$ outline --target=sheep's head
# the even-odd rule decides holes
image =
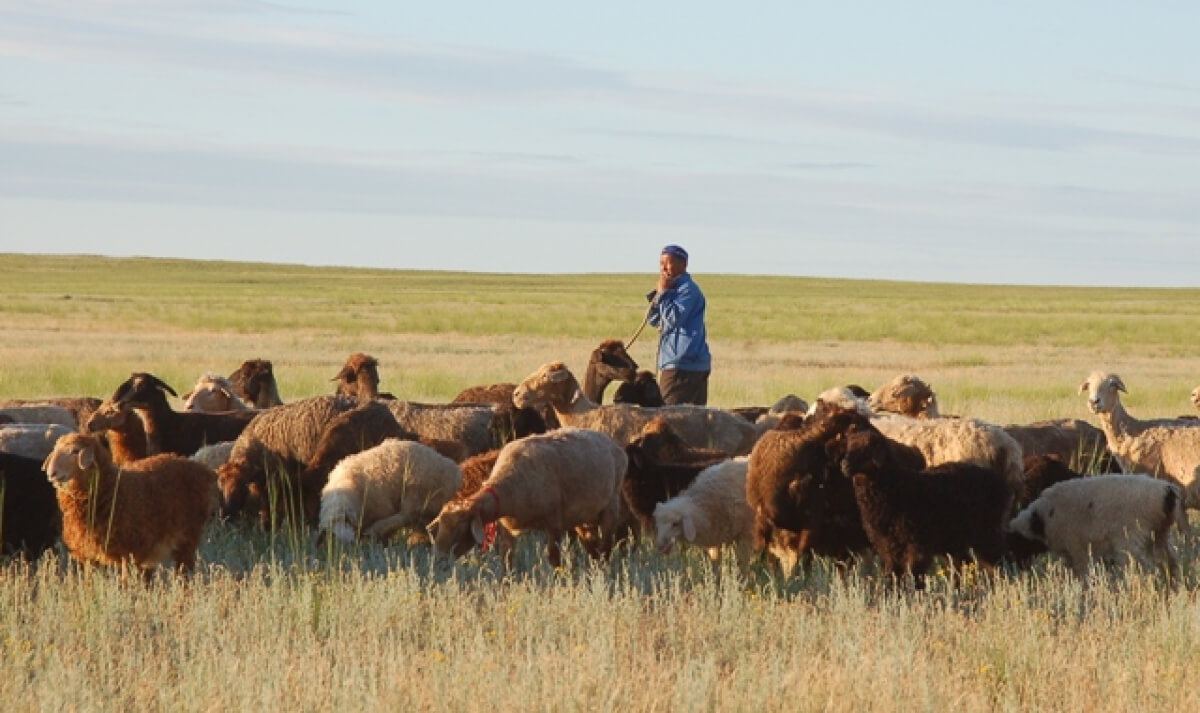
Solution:
[[[245,360],[237,371],[232,373],[229,378],[238,396],[258,408],[267,408],[282,404],[273,372],[273,364],[269,360],[257,359]]]
[[[1080,386],[1080,393],[1087,393],[1088,406],[1092,413],[1099,414],[1111,413],[1120,402],[1119,392],[1128,392],[1119,375],[1094,370]]]
[[[111,401],[105,401],[97,410],[92,413],[84,424],[83,431],[87,433],[96,433],[111,429],[121,431],[127,424],[129,418],[139,418],[132,413],[132,409],[115,404]]]
[[[183,396],[184,404],[184,410],[198,412],[217,412],[238,409],[245,409],[246,406],[237,395],[230,379],[213,373],[207,373],[200,378],[192,391]]]
[[[513,392],[513,403],[517,408],[538,407],[549,405],[567,406],[579,395],[579,386],[577,381],[563,362],[556,361],[544,365],[521,382]]]
[[[892,412],[915,418],[935,418],[939,416],[936,395],[930,386],[917,376],[909,374],[901,374],[869,396],[868,405],[875,410]]]
[[[1037,500],[1019,512],[1009,523],[1008,529],[1022,537],[1045,544],[1046,540],[1046,517],[1053,517],[1054,508],[1050,507],[1046,515],[1042,513],[1044,501]]]
[[[653,515],[655,524],[655,546],[662,554],[669,554],[675,542],[682,539],[688,542],[694,542],[696,535],[695,525],[692,516],[686,509],[668,506],[664,503],[659,503],[655,508]]]
[[[484,525],[479,514],[472,509],[469,501],[459,501],[448,502],[438,515],[426,528],[433,543],[436,555],[441,558],[461,557],[478,545],[484,543]]]
[[[793,394],[788,394],[777,401],[769,408],[768,413],[772,415],[782,415],[788,413],[798,413],[803,414],[809,412],[809,405],[804,399]]]
[[[846,434],[842,448],[843,452],[840,459],[840,467],[844,476],[851,478],[858,474],[872,474],[882,472],[889,464],[891,454],[887,438],[872,427],[870,430],[857,430]]]
[[[220,513],[222,518],[230,518],[243,511],[251,497],[251,466],[243,457],[235,457],[217,468],[217,481],[221,497]]]
[[[822,408],[836,407],[841,410],[853,410],[867,416],[873,415],[870,408],[865,401],[847,387],[833,387],[822,392],[808,410],[808,416],[817,415]]]
[[[375,358],[363,353],[359,352],[350,355],[340,372],[330,380],[338,382],[338,387],[334,394],[344,395],[364,400],[376,399],[379,394],[378,388],[380,381],[378,373],[378,362]]]
[[[665,419],[660,416],[653,419],[645,425],[640,433],[629,445],[638,448],[648,456],[649,460],[657,462],[663,462],[680,459],[687,450],[687,445],[670,426]]]
[[[141,372],[135,372],[116,389],[109,401],[122,406],[127,405],[147,407],[160,402],[166,404],[165,392],[177,397],[177,392],[167,384],[152,374]]]
[[[589,368],[598,375],[609,380],[617,380],[631,382],[637,378],[638,365],[628,353],[623,342],[619,340],[605,340],[590,354]]]
[[[1200,386],[1193,389],[1190,395],[1190,399],[1193,405],[1198,409],[1200,409]]]
[[[97,437],[88,434],[72,433],[59,438],[54,448],[44,461],[42,468],[50,481],[56,488],[65,488],[76,478],[91,473],[96,468],[111,464],[111,457]]]

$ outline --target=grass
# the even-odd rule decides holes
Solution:
[[[1182,539],[1182,584],[1170,590],[1158,576],[1131,571],[1103,573],[1086,591],[1056,562],[992,580],[970,569],[965,583],[934,575],[925,594],[907,594],[881,585],[868,561],[841,575],[826,564],[784,581],[757,565],[744,576],[728,564],[718,581],[695,551],[662,556],[643,546],[596,566],[574,547],[560,571],[545,565],[537,536],[520,542],[512,575],[504,578],[492,555],[468,557],[449,570],[436,569],[422,548],[316,546],[310,533],[281,527],[267,532],[215,524],[206,531],[197,574],[190,583],[164,574],[152,587],[121,583],[114,572],[77,569],[58,550],[35,565],[0,565],[0,701],[10,710],[476,709],[519,710],[1198,710],[1193,670],[1200,645],[1198,541]],[[519,380],[546,360],[562,359],[581,373],[590,350],[605,337],[629,337],[641,318],[652,275],[478,275],[154,260],[0,255],[0,398],[109,393],[134,370],[151,371],[184,392],[207,369],[228,373],[247,357],[271,358],[285,400],[324,393],[348,352],[367,351],[380,359],[384,388],[406,399],[445,400],[467,385]],[[1129,411],[1146,417],[1190,412],[1188,394],[1200,376],[1193,345],[1200,319],[1200,291],[993,287],[697,275],[708,296],[715,369],[710,393],[718,405],[768,404],[789,391],[810,398],[832,384],[859,383],[872,389],[901,371],[919,374],[937,389],[942,410],[1005,423],[1056,417],[1089,418],[1077,387],[1093,368],[1117,371],[1125,378]],[[645,367],[654,361],[649,333],[632,350]]]

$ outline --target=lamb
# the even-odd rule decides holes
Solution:
[[[364,403],[371,400],[381,398],[390,400],[395,398],[391,393],[379,393],[378,387],[380,380],[378,372],[378,361],[373,357],[364,353],[357,352],[351,354],[338,374],[330,380],[339,382],[334,394],[355,398]]]
[[[73,558],[86,564],[120,565],[123,573],[131,562],[149,581],[154,567],[170,558],[179,572],[190,573],[195,567],[197,551],[205,524],[218,507],[218,495],[214,472],[200,464],[172,454],[161,454],[118,468],[97,436],[76,433],[62,437],[42,466],[55,488],[63,519],[63,540]]]
[[[3,502],[0,512],[0,554],[34,560],[59,539],[61,532],[61,516],[54,489],[42,469],[40,460],[0,452],[0,498]]]
[[[58,439],[65,435],[74,432],[73,428],[56,424],[37,424],[13,423],[0,425],[0,453],[6,453],[42,461],[52,450]]]
[[[201,376],[191,391],[183,395],[184,411],[219,412],[235,410],[249,410],[253,408],[245,403],[238,395],[232,381],[228,378],[212,372],[207,372]]]
[[[120,385],[109,400],[116,407],[128,406],[137,410],[145,428],[148,454],[168,453],[189,456],[206,444],[236,439],[246,426],[259,412],[254,411],[234,411],[219,413],[178,412],[171,407],[166,398],[166,393],[177,396],[176,392],[167,384],[151,374],[135,371],[132,376]]]
[[[1041,541],[1050,551],[1062,556],[1073,573],[1083,581],[1088,578],[1091,558],[1117,558],[1128,556],[1151,571],[1156,560],[1165,564],[1169,577],[1178,577],[1178,566],[1168,533],[1173,524],[1188,532],[1187,516],[1183,509],[1183,495],[1178,485],[1139,474],[1106,474],[1061,482],[1048,488],[1009,523],[1010,529],[1025,537]]]
[[[623,342],[614,338],[602,342],[590,355],[582,388],[584,395],[598,404],[603,402],[603,394],[608,385],[613,381],[633,382],[638,376],[638,365],[628,353]]]
[[[963,462],[946,464],[923,470],[914,470],[897,460],[888,439],[877,429],[869,427],[847,434],[841,465],[842,473],[851,480],[864,529],[886,572],[897,577],[911,573],[918,588],[923,587],[923,576],[935,557],[943,554],[959,562],[973,557],[985,565],[995,565],[1005,553],[1005,526],[1013,500],[1013,492],[1004,474],[993,469]]]
[[[231,517],[248,508],[259,512],[266,504],[268,474],[279,476],[281,471],[297,478],[316,453],[322,437],[329,425],[338,415],[356,408],[359,402],[348,397],[324,396],[297,401],[262,411],[235,440],[228,462],[217,470],[222,496],[222,517]]]
[[[65,407],[53,404],[40,404],[38,405],[19,405],[0,408],[0,415],[9,418],[14,423],[43,424],[52,424],[65,426],[74,430],[78,428],[78,422],[75,415]]]
[[[553,408],[560,422],[564,425],[595,430],[605,433],[621,444],[629,443],[654,417],[663,417],[679,435],[692,446],[720,449],[732,455],[744,455],[750,451],[756,436],[754,426],[738,416],[718,409],[699,406],[671,406],[654,409],[621,404],[600,406],[583,394],[575,378],[562,362],[553,362],[544,365],[524,380],[514,392],[514,403],[519,407],[547,404]]]
[[[0,400],[0,416],[4,415],[9,408],[31,406],[55,406],[67,409],[71,414],[73,422],[64,424],[77,430],[86,420],[101,404],[101,399],[88,396],[76,396],[74,397],[54,397],[42,399],[12,399]],[[22,422],[22,419],[13,417],[12,422]],[[0,418],[2,424],[4,418]]]
[[[914,418],[936,418],[940,417],[936,395],[930,386],[917,376],[909,374],[901,374],[871,393],[867,401],[868,405],[876,412],[890,412]]]
[[[462,475],[456,464],[427,446],[411,441],[389,438],[378,445],[345,458],[333,469],[321,494],[319,527],[344,542],[354,542],[359,532],[377,541],[386,542],[401,527],[418,527],[424,530],[461,485]]]
[[[746,476],[748,465],[748,457],[739,457],[707,468],[680,494],[658,505],[653,512],[656,548],[662,553],[669,553],[674,543],[681,539],[695,546],[707,548],[710,559],[715,566],[719,563],[721,546],[733,543],[738,554],[738,562],[745,563],[752,548],[754,515],[746,500]]]
[[[1110,450],[1126,473],[1140,472],[1172,480],[1182,486],[1185,507],[1200,508],[1200,431],[1200,422],[1186,419],[1160,419],[1144,421],[1135,418],[1126,411],[1121,403],[1119,393],[1127,391],[1119,375],[1094,370],[1080,387],[1081,393],[1087,392],[1089,409],[1099,417]]]
[[[1002,428],[1019,443],[1026,459],[1039,455],[1055,455],[1076,468],[1090,472],[1120,472],[1120,467],[1109,451],[1103,431],[1082,420],[1075,419],[1044,420],[1026,425],[1007,425]]]
[[[599,432],[574,428],[565,428],[512,442],[502,448],[492,473],[479,492],[465,501],[448,503],[428,527],[437,554],[444,558],[461,549],[470,537],[477,543],[484,542],[484,524],[498,520],[510,532],[517,535],[526,530],[542,530],[548,536],[547,557],[553,567],[561,566],[560,539],[568,529],[575,528],[592,557],[602,557],[609,551],[621,508],[620,484],[627,466],[626,454],[611,438]],[[506,563],[512,551],[508,549],[503,552]]]
[[[258,409],[265,409],[283,405],[273,371],[273,364],[269,360],[254,359],[245,361],[229,377],[237,395],[246,403]]]
[[[622,383],[614,392],[613,403],[628,403],[648,407],[660,407],[666,405],[654,374],[646,369],[637,372],[634,380]]]

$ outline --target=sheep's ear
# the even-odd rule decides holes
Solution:
[[[471,522],[470,528],[472,536],[477,544],[483,544],[485,537],[484,526],[482,520],[479,516],[474,516]]]
[[[1112,375],[1111,382],[1116,389],[1121,392],[1128,393],[1127,390],[1120,377],[1116,375]]]
[[[548,381],[553,382],[559,382],[566,381],[570,375],[566,368],[556,368],[550,371],[548,375]]]
[[[683,535],[686,541],[691,542],[695,541],[696,533],[695,526],[690,513],[685,512],[682,516],[681,523]]]
[[[77,460],[80,470],[86,470],[91,468],[95,461],[95,455],[92,447],[85,447],[77,454]]]
[[[1089,382],[1085,381],[1080,384],[1078,393],[1084,393],[1088,391],[1089,387]]]

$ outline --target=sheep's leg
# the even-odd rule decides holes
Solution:
[[[185,545],[176,549],[172,554],[175,564],[176,571],[182,574],[189,575],[194,571],[196,563],[196,552],[197,548],[193,545]]]
[[[560,568],[562,564],[562,555],[560,542],[563,536],[563,532],[558,530],[547,531],[548,540],[546,550],[547,558],[552,567],[556,569]]]
[[[379,520],[367,527],[364,534],[380,542],[387,542],[400,529],[407,526],[412,526],[411,517],[406,513],[399,513]]]

